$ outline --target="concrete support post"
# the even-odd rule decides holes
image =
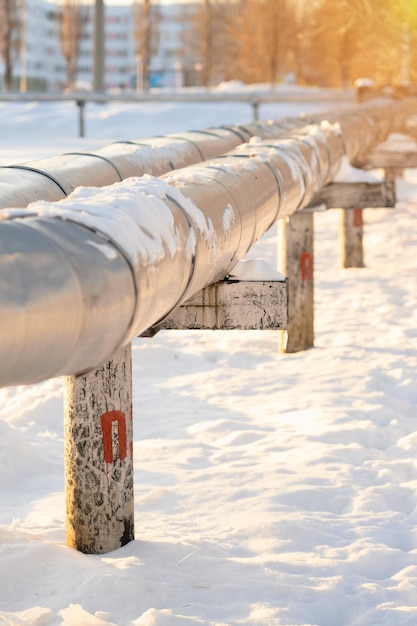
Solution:
[[[132,425],[132,390],[131,345],[120,349],[103,367],[86,375],[65,377],[65,461],[67,521],[67,545],[89,554],[102,554],[123,546],[134,538],[133,462]]]
[[[288,308],[288,322],[287,331],[281,332],[279,351],[287,353],[301,351],[314,346],[314,278],[313,274],[314,244],[314,220],[312,212],[300,212],[278,221],[278,249],[279,270],[287,276],[289,285]]]
[[[363,238],[363,209],[342,209],[340,220],[340,248],[341,266],[344,268],[359,268],[364,267]]]

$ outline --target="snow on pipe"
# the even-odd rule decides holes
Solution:
[[[2,316],[0,386],[26,384],[64,374],[79,374],[98,367],[119,348],[165,317],[172,309],[205,286],[225,277],[236,263],[275,221],[306,206],[321,186],[333,178],[344,154],[359,154],[380,137],[379,117],[367,112],[365,121],[349,114],[349,123],[311,125],[286,132],[283,138],[253,139],[222,156],[166,174],[160,178],[148,176],[130,178],[107,187],[78,189],[65,199],[55,202],[39,201],[26,208],[0,211],[0,303]],[[403,109],[398,107],[395,124],[402,117]],[[363,137],[361,147],[355,136],[359,134]],[[384,133],[390,129],[383,119]]]
[[[0,208],[23,207],[36,200],[56,201],[66,197],[78,186],[105,186],[132,176],[147,174],[159,176],[167,172],[215,157],[220,154],[228,152],[255,135],[264,139],[277,137],[297,127],[320,123],[324,115],[329,121],[340,123],[346,144],[346,153],[350,161],[360,161],[369,146],[369,137],[373,135],[374,143],[381,137],[385,138],[387,129],[395,130],[403,127],[402,120],[410,105],[405,100],[400,103],[386,98],[376,102],[368,102],[355,109],[339,112],[319,113],[288,118],[277,121],[267,121],[237,126],[227,126],[199,131],[192,131],[135,141],[119,141],[93,151],[64,154],[60,156],[0,168]]]
[[[350,108],[343,110],[337,110],[307,114],[300,114],[299,119],[303,120],[302,126],[309,124],[319,124],[324,120],[339,124],[344,138],[346,155],[353,165],[362,165],[366,159],[366,155],[373,146],[384,140],[390,132],[407,132],[409,119],[415,114],[416,106],[416,98],[411,98],[399,101],[388,97],[382,97],[377,99],[366,102],[355,108]],[[276,121],[265,121],[257,122],[240,127],[252,136],[257,135],[263,138],[282,136],[285,132],[294,128],[295,118],[287,118]]]

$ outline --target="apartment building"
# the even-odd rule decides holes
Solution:
[[[25,0],[25,5],[22,11],[22,32],[18,57],[13,69],[14,81],[14,90],[42,90],[53,91],[65,89],[67,83],[66,65],[62,54],[60,40],[60,22],[61,8],[59,4],[40,0]],[[105,4],[105,56],[104,85],[107,90],[136,88],[137,62],[135,51],[133,27],[134,23],[132,4]],[[157,53],[152,57],[150,82],[151,86],[170,87],[182,85],[186,76],[190,76],[190,68],[198,67],[197,59],[184,59],[184,49],[182,35],[186,25],[185,13],[190,11],[191,5],[178,4],[160,5],[160,15],[158,20],[159,40]],[[85,24],[79,50],[77,84],[86,88],[93,86],[94,66],[94,3],[85,7]],[[2,87],[3,67],[0,59],[0,88]]]

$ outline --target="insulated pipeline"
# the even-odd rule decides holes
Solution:
[[[345,152],[350,162],[360,164],[370,147],[384,139],[389,132],[404,130],[407,119],[414,110],[415,101],[411,99],[399,101],[385,98],[365,103],[354,109],[350,108],[344,111],[300,115],[275,121],[271,120],[244,125],[213,128],[202,131],[192,131],[135,141],[128,140],[118,141],[93,151],[70,154],[9,166],[0,167],[0,209],[12,207],[26,207],[29,203],[39,199],[52,201],[59,200],[72,192],[77,186],[106,186],[129,177],[147,174],[156,176],[228,153],[239,145],[248,141],[254,136],[264,139],[276,139],[297,128],[320,124],[324,119],[340,125],[345,145]]]
[[[207,285],[225,277],[237,262],[277,219],[290,215],[308,204],[317,191],[333,177],[345,155],[354,158],[393,129],[399,130],[413,110],[409,102],[387,106],[388,123],[381,108],[375,115],[367,109],[365,123],[362,116],[348,113],[336,123],[309,124],[295,130],[286,130],[282,138],[253,139],[221,156],[171,172],[159,178],[153,176],[131,177],[107,187],[80,187],[60,201],[39,201],[24,209],[7,209],[0,212],[0,305],[2,318],[0,377],[0,386],[25,384],[65,374],[79,374],[99,367],[119,348],[165,317],[172,309]]]
[[[106,186],[129,177],[147,174],[155,176],[205,160],[231,150],[243,141],[232,129],[219,128],[208,132],[197,131],[133,141],[119,141],[93,151],[59,155],[61,156],[0,168],[0,208],[24,207],[36,199],[60,200],[80,186]]]

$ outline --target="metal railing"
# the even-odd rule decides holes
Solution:
[[[185,90],[179,91],[166,91],[152,90],[148,92],[135,92],[125,91],[117,93],[105,92],[90,92],[84,91],[64,93],[39,92],[17,93],[0,93],[0,102],[74,102],[78,109],[78,129],[80,138],[85,136],[85,106],[90,103],[98,103],[105,104],[113,102],[140,103],[185,102],[206,103],[238,102],[247,104],[252,108],[252,121],[258,121],[260,105],[270,103],[334,103],[351,105],[354,101],[355,96],[353,90],[320,89],[290,90],[286,91],[218,92],[207,90]]]

